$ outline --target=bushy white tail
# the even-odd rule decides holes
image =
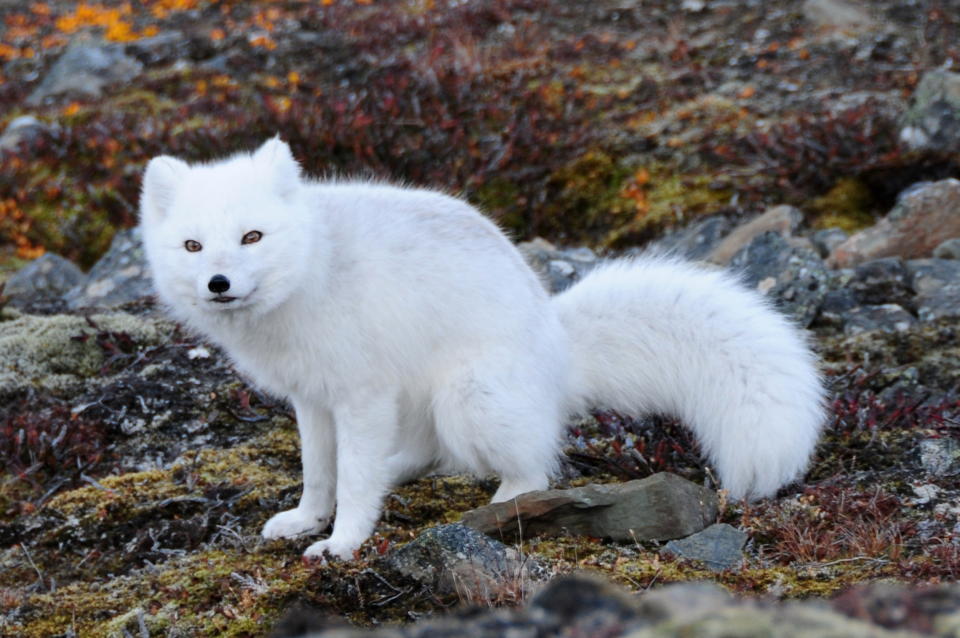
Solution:
[[[706,455],[717,470],[723,485],[735,499],[768,497],[805,470],[824,421],[824,391],[813,356],[798,329],[770,307],[760,295],[743,287],[732,275],[665,258],[646,258],[609,263],[591,272],[582,281],[553,299],[572,343],[573,412],[597,407],[629,414],[659,413],[677,416],[694,431]]]

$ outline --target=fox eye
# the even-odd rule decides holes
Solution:
[[[197,252],[202,250],[202,245],[198,242],[194,240],[186,240],[184,244],[187,251],[192,252]]]
[[[259,241],[262,237],[262,232],[253,230],[249,232],[244,235],[241,242],[243,245],[255,243]]]

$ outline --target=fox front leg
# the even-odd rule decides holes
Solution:
[[[310,559],[324,559],[326,555],[346,560],[351,559],[355,550],[372,534],[380,514],[382,503],[390,484],[390,465],[386,462],[393,448],[398,415],[395,397],[389,395],[374,397],[365,396],[335,409],[334,414],[336,436],[337,464],[336,492],[337,512],[331,537],[308,546],[303,557]]]
[[[303,481],[303,490],[299,504],[296,508],[278,513],[265,524],[261,535],[267,539],[294,537],[318,533],[327,527],[333,514],[336,485],[336,442],[332,416],[329,410],[304,401],[295,400],[294,405],[300,437]]]

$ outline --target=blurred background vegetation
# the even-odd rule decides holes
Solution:
[[[46,251],[58,252],[87,268],[105,251],[116,229],[135,225],[140,173],[147,159],[162,152],[202,161],[252,147],[277,132],[291,143],[307,174],[377,175],[462,193],[521,239],[536,236],[602,248],[631,246],[707,212],[737,215],[784,201],[802,206],[815,224],[857,228],[888,208],[897,191],[916,180],[958,173],[956,157],[902,152],[897,141],[897,119],[922,70],[958,62],[958,6],[944,2],[865,2],[884,21],[818,18],[818,2],[644,1],[553,2],[546,0],[332,0],[306,1],[154,0],[80,2],[0,1],[3,28],[0,42],[0,262],[7,271]]]

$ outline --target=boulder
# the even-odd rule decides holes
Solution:
[[[122,44],[101,42],[87,38],[77,38],[68,47],[47,73],[39,85],[26,100],[27,105],[38,106],[60,96],[94,99],[100,97],[107,86],[128,82],[140,74],[144,66],[139,61],[127,54]]]
[[[741,272],[744,283],[772,299],[776,305],[802,327],[807,327],[817,315],[828,288],[829,275],[822,260],[812,250],[792,245],[776,232],[766,232],[756,238],[734,256],[730,263],[733,269]]]
[[[829,260],[833,266],[848,267],[876,258],[897,256],[908,259],[930,256],[935,248],[947,239],[960,236],[960,181],[950,178],[909,189],[900,197],[890,213],[871,227],[856,233],[835,248]]]
[[[625,256],[632,256],[636,254],[642,254],[648,250],[657,253],[663,253],[680,256],[687,259],[698,260],[706,258],[716,247],[731,228],[731,223],[726,217],[715,215],[696,222],[680,230],[672,232],[642,249],[630,249],[625,252]]]
[[[116,234],[107,253],[95,264],[84,281],[70,290],[64,297],[69,308],[76,309],[87,307],[110,307],[132,302],[152,294],[152,285],[141,242],[139,229],[135,228],[121,231]]]
[[[721,265],[729,264],[734,255],[752,242],[757,237],[768,232],[773,232],[785,237],[791,236],[798,228],[803,219],[803,213],[794,207],[786,205],[779,205],[769,209],[762,214],[747,222],[738,226],[723,239],[706,257],[707,261]]]
[[[703,529],[716,519],[719,503],[714,492],[673,474],[659,473],[644,479],[618,484],[595,484],[577,488],[539,491],[523,494],[508,502],[495,503],[464,513],[462,524],[499,538],[518,538],[541,535],[546,536],[573,534],[612,539],[620,541],[668,540],[687,536]]]
[[[29,309],[41,305],[53,305],[67,292],[82,282],[85,276],[79,268],[71,262],[53,253],[46,253],[23,267],[8,279],[3,293],[10,297],[10,305],[22,309]]]

